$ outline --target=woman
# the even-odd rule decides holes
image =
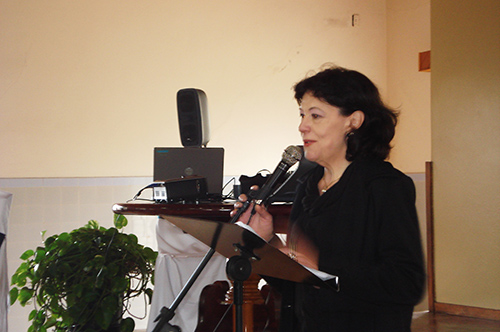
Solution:
[[[419,227],[415,206],[415,189],[412,180],[385,161],[389,154],[398,116],[383,104],[377,88],[367,77],[355,71],[336,67],[324,70],[295,84],[295,97],[300,107],[301,120],[299,128],[303,141],[305,158],[318,164],[303,180],[298,188],[291,215],[286,252],[303,264],[339,277],[340,291],[319,288],[312,286],[281,281],[275,286],[283,292],[281,331],[404,332],[410,330],[413,307],[420,299],[423,292],[425,276]],[[261,206],[255,206],[256,214],[250,219],[250,226],[272,244],[276,243],[273,230],[272,216]],[[248,220],[250,212],[245,212],[240,219]],[[234,205],[239,208],[241,203]]]

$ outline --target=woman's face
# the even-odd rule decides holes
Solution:
[[[344,116],[340,113],[340,109],[325,102],[315,97],[309,92],[303,96],[300,106],[300,110],[301,120],[299,128],[303,141],[305,156],[308,160],[315,162],[325,167],[333,164],[337,161],[345,159],[347,147],[345,138],[347,133],[352,130],[352,116]]]

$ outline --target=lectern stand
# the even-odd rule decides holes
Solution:
[[[241,305],[243,301],[242,296],[242,283],[253,273],[287,280],[300,283],[307,283],[326,288],[338,289],[338,279],[334,278],[328,282],[323,280],[276,248],[270,245],[258,235],[247,229],[231,223],[216,222],[184,217],[162,215],[162,217],[207,245],[213,250],[218,252],[229,259],[226,270],[229,276],[234,282],[234,303],[236,307],[236,332],[243,332]]]
[[[330,282],[324,281],[302,265],[293,260],[287,255],[268,243],[260,237],[252,232],[236,224],[203,220],[192,218],[176,216],[161,216],[170,222],[196,238],[224,256],[228,258],[238,255],[248,256],[251,263],[252,272],[257,274],[291,281],[301,283],[306,283],[326,288],[336,289],[338,286],[335,281]]]

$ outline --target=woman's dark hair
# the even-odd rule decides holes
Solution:
[[[347,116],[358,110],[362,111],[365,116],[363,124],[357,129],[347,135],[347,148],[346,159],[351,161],[359,157],[367,157],[385,160],[388,156],[391,149],[390,143],[394,136],[398,113],[384,105],[377,88],[366,76],[356,71],[338,67],[333,67],[321,71],[316,74],[301,81],[294,86],[295,98],[299,104],[306,93],[310,93],[315,97],[331,105],[339,108],[342,115]]]

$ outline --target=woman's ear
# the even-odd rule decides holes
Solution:
[[[365,118],[365,114],[361,110],[357,110],[350,115],[350,125],[351,129],[355,130],[360,128],[363,123]]]

